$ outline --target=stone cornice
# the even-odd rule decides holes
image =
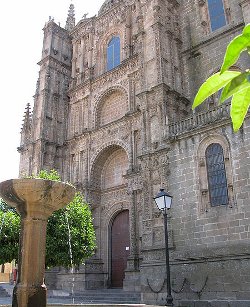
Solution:
[[[152,149],[146,150],[140,155],[138,155],[137,159],[142,159],[146,157],[152,157],[158,154],[165,153],[170,150],[170,149],[169,145],[161,144],[161,146],[160,147],[156,149]]]
[[[250,0],[241,0],[240,2],[240,6],[247,4],[249,4],[250,6]]]
[[[153,86],[149,89],[136,94],[136,95],[138,98],[142,97],[143,99],[144,95],[146,95],[150,93],[155,90],[156,90],[160,87],[161,87],[168,92],[175,96],[176,99],[180,100],[185,101],[186,105],[190,103],[190,100],[181,93],[177,92],[174,88],[172,88],[168,85],[165,83],[160,83],[158,84]]]
[[[78,134],[76,134],[70,138],[69,138],[65,141],[68,145],[69,144],[77,139],[78,140],[87,138],[86,137],[86,135],[90,135],[101,132],[105,132],[106,130],[110,130],[115,129],[118,127],[125,125],[128,121],[131,122],[135,119],[133,118],[140,116],[141,112],[136,110],[132,113],[128,114],[126,114],[121,118],[107,124],[103,126],[90,129],[85,128],[87,129],[86,130]]]
[[[38,62],[37,64],[41,66],[41,65],[49,63],[50,65],[50,63],[54,63],[58,65],[58,64],[62,67],[70,71],[71,71],[71,65],[68,65],[56,59],[50,55],[47,56]]]

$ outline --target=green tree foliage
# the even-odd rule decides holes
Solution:
[[[17,259],[18,251],[19,238],[20,226],[20,217],[15,210],[15,209],[8,207],[4,201],[0,199],[0,264],[11,262],[13,259]]]
[[[56,170],[53,169],[49,171],[45,170],[41,170],[36,177],[35,175],[30,176],[30,178],[36,178],[52,180],[56,181],[60,181],[61,179],[59,175]]]
[[[77,192],[73,200],[66,208],[56,211],[49,219],[47,229],[46,252],[46,267],[60,266],[69,267],[71,266],[70,252],[70,242],[72,248],[72,265],[78,265],[83,263],[85,259],[93,255],[94,250],[96,246],[95,243],[95,235],[90,208],[84,200],[83,195]],[[69,223],[69,230],[68,228],[67,220]],[[71,239],[69,243],[69,238]]]
[[[77,192],[72,202],[67,207],[54,212],[48,220],[46,243],[46,267],[60,266],[69,267],[72,265],[78,265],[82,263],[88,258],[93,255],[96,246],[95,233],[93,225],[91,211],[82,194]],[[2,230],[0,233],[0,263],[5,263],[17,259],[18,251],[18,245],[20,226],[20,218],[14,209],[9,207],[2,201],[0,204],[0,231],[2,226]],[[39,178],[60,181],[60,177],[55,170],[48,172],[43,170],[36,176],[32,176],[29,178]],[[71,236],[72,260],[70,256],[69,239]]]
[[[242,34],[234,38],[228,45],[220,72],[213,75],[206,80],[201,86],[196,96],[192,107],[193,109],[202,103],[206,98],[223,88],[220,98],[220,103],[225,102],[228,98],[232,97],[231,104],[230,114],[235,132],[239,130],[243,123],[245,117],[250,105],[250,69],[248,68],[242,72],[229,70],[231,66],[235,64],[239,58],[242,52],[247,52],[250,56],[250,23],[244,27]]]

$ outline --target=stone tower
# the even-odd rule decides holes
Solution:
[[[62,148],[66,140],[67,128],[67,117],[69,105],[69,98],[67,93],[71,76],[72,43],[68,31],[59,26],[50,18],[43,29],[44,35],[42,58],[39,63],[40,67],[39,77],[37,81],[36,92],[34,98],[34,105],[32,118],[31,120],[30,108],[27,108],[22,133],[21,143],[19,149],[21,154],[20,167],[20,174],[27,174],[36,173],[41,169],[62,168],[63,154]],[[71,15],[67,22],[70,29],[74,25]]]
[[[238,135],[232,132],[229,114],[230,103],[219,105],[216,94],[194,113],[191,109],[192,101],[199,86],[207,77],[219,69],[227,45],[232,38],[240,33],[245,23],[249,22],[249,1],[229,0],[208,1],[192,0],[183,1],[173,0],[106,0],[95,17],[81,19],[75,26],[74,7],[70,7],[65,30],[51,20],[44,27],[44,44],[32,116],[29,106],[26,111],[19,150],[21,154],[20,173],[35,173],[41,169],[57,169],[64,179],[72,182],[83,192],[92,209],[98,244],[95,256],[87,261],[75,274],[77,290],[113,287],[121,287],[125,290],[140,291],[144,303],[161,304],[166,298],[164,255],[164,234],[163,219],[152,199],[162,186],[173,195],[174,199],[169,219],[171,278],[176,304],[188,304],[199,300],[205,302],[216,298],[222,302],[236,300],[239,307],[242,299],[250,297],[249,288],[243,286],[250,272],[249,173],[249,117]],[[62,270],[53,273],[53,283],[55,287],[67,289],[67,273]],[[242,57],[234,69],[242,69],[248,65],[246,57]],[[219,165],[219,172],[213,177],[217,184],[211,183],[210,169]]]

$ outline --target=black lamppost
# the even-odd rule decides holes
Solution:
[[[157,205],[158,209],[160,209],[163,213],[164,219],[165,239],[165,244],[166,264],[167,285],[167,293],[166,306],[173,306],[173,298],[171,294],[170,272],[169,257],[168,238],[167,217],[167,209],[168,211],[171,207],[172,201],[172,196],[165,192],[164,189],[160,189],[160,190],[154,199]]]

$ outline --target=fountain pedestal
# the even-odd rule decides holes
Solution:
[[[71,186],[65,183],[47,180],[37,179],[12,179],[0,183],[0,196],[10,205],[15,207],[21,216],[21,229],[19,246],[18,275],[17,283],[13,291],[13,298],[12,307],[46,307],[46,287],[44,283],[45,262],[46,229],[48,217],[55,211],[67,205],[73,198],[76,190]]]

